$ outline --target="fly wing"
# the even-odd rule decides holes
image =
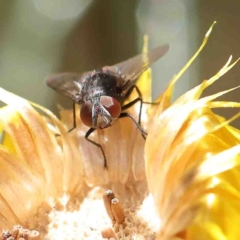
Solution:
[[[113,66],[107,66],[103,68],[103,71],[110,72],[119,75],[123,78],[125,82],[129,81],[134,81],[145,71],[146,71],[149,66],[156,61],[161,57],[166,54],[169,49],[169,45],[164,45],[157,47],[150,50],[149,52],[140,54],[136,56],[125,61],[119,63]]]
[[[79,82],[81,82],[82,76],[82,74],[77,73],[73,73],[65,72],[67,73],[63,73],[55,74],[51,75],[46,78],[46,83],[47,85],[61,94],[72,99],[74,102],[75,98],[75,94],[79,92],[79,89],[74,82],[74,81]]]

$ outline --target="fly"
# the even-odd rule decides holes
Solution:
[[[112,66],[106,66],[99,70],[95,70],[83,74],[73,73],[63,73],[51,75],[47,77],[46,82],[47,85],[61,94],[69,98],[73,101],[73,128],[68,131],[70,131],[76,128],[76,117],[75,104],[79,104],[81,108],[80,111],[80,117],[83,123],[90,128],[85,134],[85,138],[100,149],[102,153],[104,161],[104,167],[107,168],[107,162],[105,154],[101,145],[88,138],[97,129],[104,129],[113,125],[117,119],[126,117],[130,118],[139,130],[144,138],[146,138],[147,134],[141,126],[141,113],[143,101],[140,90],[138,88],[135,84],[139,76],[154,62],[167,53],[170,45],[163,45],[156,48],[152,49],[147,53],[143,53],[127,60]],[[128,113],[124,111],[138,102],[140,102],[140,108],[138,122]],[[125,105],[123,104],[134,89],[138,92],[138,97],[132,101]]]

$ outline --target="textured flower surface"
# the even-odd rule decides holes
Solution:
[[[189,66],[204,46],[213,27],[211,27],[198,51],[182,70],[174,77],[166,91],[159,97],[154,105],[143,105],[142,125],[149,133],[146,142],[129,119],[121,119],[108,129],[96,131],[91,138],[102,144],[107,159],[108,169],[104,168],[101,152],[93,145],[85,140],[84,136],[87,129],[78,118],[76,129],[70,133],[66,130],[72,127],[72,111],[60,110],[61,121],[48,110],[4,90],[0,88],[0,100],[7,105],[0,110],[0,127],[2,131],[0,150],[1,171],[0,192],[0,229],[3,233],[3,239],[14,233],[13,226],[19,224],[25,228],[38,230],[40,238],[36,231],[27,239],[101,239],[105,238],[120,239],[236,239],[240,234],[237,226],[240,210],[239,174],[240,152],[240,132],[228,124],[240,115],[238,114],[227,120],[213,113],[212,109],[222,107],[239,108],[240,104],[233,102],[221,102],[214,99],[234,89],[227,90],[207,97],[200,97],[203,91],[234,66],[236,62],[230,65],[231,58],[217,74],[183,95],[174,102],[171,102],[172,91],[175,83]],[[138,81],[138,85],[142,92],[144,101],[151,101],[151,71],[147,70]],[[139,104],[131,108],[130,112],[136,119],[139,111]],[[133,93],[128,100],[135,98]]]

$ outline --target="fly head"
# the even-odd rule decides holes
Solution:
[[[81,105],[80,116],[81,119],[84,124],[90,127],[102,129],[106,128],[110,126],[116,121],[119,116],[121,112],[121,105],[119,101],[112,97],[108,96],[99,96],[101,97],[96,97],[86,102]]]

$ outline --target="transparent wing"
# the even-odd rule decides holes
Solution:
[[[113,66],[107,66],[103,68],[103,71],[119,74],[125,81],[133,81],[137,79],[150,65],[156,61],[161,57],[166,54],[169,49],[169,45],[164,45],[157,47],[150,50],[149,52],[140,54],[136,56],[125,61],[119,63]]]
[[[67,73],[63,73],[55,74],[51,75],[46,78],[46,83],[47,85],[61,94],[72,99],[74,101],[75,97],[74,99],[75,94],[79,92],[79,88],[74,83],[74,81],[81,82],[82,76],[82,75],[83,74],[66,72]]]

